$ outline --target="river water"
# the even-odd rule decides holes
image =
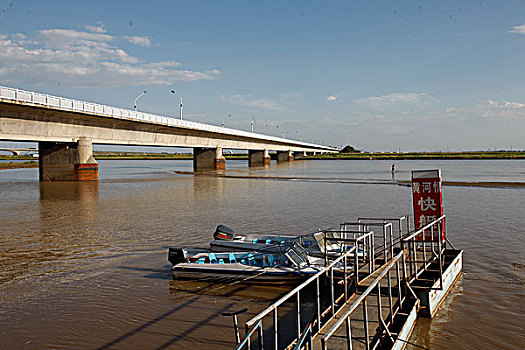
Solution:
[[[206,246],[217,224],[224,224],[241,233],[256,232],[305,233],[320,228],[337,227],[339,223],[363,216],[395,217],[411,213],[411,188],[391,184],[390,161],[298,161],[265,169],[248,169],[245,161],[227,161],[227,174],[254,176],[254,179],[199,176],[176,174],[176,170],[191,171],[192,161],[100,161],[100,181],[96,183],[39,183],[37,169],[2,170],[0,176],[0,349],[56,348],[61,349],[232,349],[235,343],[230,318],[220,316],[222,312],[246,307],[250,310],[239,317],[242,324],[285,292],[287,288],[233,285],[222,287],[204,283],[198,284],[171,280],[166,247],[177,245]],[[455,246],[465,250],[463,275],[434,320],[419,320],[411,342],[430,349],[516,349],[525,347],[525,242],[525,188],[443,187],[449,237]],[[441,168],[444,181],[525,181],[525,160],[454,161],[396,161],[396,179],[409,180],[410,170]]]

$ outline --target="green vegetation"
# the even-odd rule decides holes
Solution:
[[[444,160],[449,159],[525,159],[525,151],[495,151],[493,152],[451,152],[447,153],[435,152],[421,152],[399,153],[394,152],[390,153],[334,153],[318,154],[314,156],[309,156],[302,159],[339,159],[344,160],[373,159],[398,160],[417,159],[421,160],[440,159]]]
[[[424,160],[439,159],[443,160],[450,159],[525,159],[525,151],[462,152],[417,152],[399,153],[395,152],[385,153],[364,153],[350,146],[346,146],[343,150],[353,148],[354,152],[329,153],[312,155],[300,158],[302,160],[324,160],[328,159],[347,160],[358,160],[362,159],[369,160],[379,160],[383,159],[388,160],[400,160],[415,159]],[[173,154],[165,153],[147,153],[125,152],[94,152],[94,157],[99,160],[189,160],[193,159],[193,153],[177,153]],[[35,164],[32,166],[38,166],[38,161],[34,158],[30,156],[0,156],[0,160],[29,160],[29,162],[21,163],[0,163],[3,168],[8,168],[7,164],[14,164],[10,167],[29,167],[22,164]],[[225,158],[229,160],[247,160],[249,156],[245,153],[236,153],[234,154],[224,154]]]
[[[184,160],[193,159],[193,153],[176,153],[172,154],[166,153],[145,153],[123,152],[94,152],[95,159],[100,160],[116,159],[123,160]],[[248,154],[224,154],[225,158],[230,160],[235,159],[248,159]]]
[[[193,155],[189,153],[178,153],[174,154],[162,153],[147,153],[125,152],[94,152],[95,159],[100,160],[118,159],[121,160],[160,160],[189,159],[193,159]]]
[[[29,168],[33,168],[38,167],[38,161],[28,161],[24,162],[0,162],[0,170],[7,169]]]
[[[361,151],[357,149],[356,149],[352,146],[348,145],[344,147],[339,153],[361,153]]]

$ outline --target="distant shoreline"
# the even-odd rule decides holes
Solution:
[[[38,161],[29,161],[25,162],[0,162],[0,170],[7,170],[25,168],[38,168],[39,166]]]
[[[499,159],[525,159],[525,151],[495,151],[493,152],[426,152],[388,153],[349,153],[321,154],[307,157],[301,159],[326,160],[408,160],[476,160]]]
[[[389,161],[401,160],[500,160],[504,159],[509,160],[518,160],[525,159],[525,151],[497,151],[493,152],[459,152],[439,153],[435,152],[387,153],[331,153],[311,155],[304,157],[296,157],[297,161],[310,160],[391,160]],[[166,153],[147,153],[125,152],[94,152],[94,155],[97,160],[189,160],[193,159],[193,154],[189,153],[178,153],[174,154]],[[28,160],[25,162],[0,162],[0,170],[7,169],[30,168],[34,168],[38,167],[38,160],[30,156],[0,156],[0,160]],[[223,154],[227,160],[248,160],[248,154],[244,153],[236,154]]]

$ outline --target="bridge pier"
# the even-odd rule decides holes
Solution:
[[[212,148],[199,148],[195,147],[194,149],[193,167],[195,171],[218,170],[225,169],[225,158],[222,153],[222,147]]]
[[[249,150],[248,152],[249,162],[249,166],[251,167],[255,167],[266,166],[271,164],[271,160],[268,149],[266,149],[261,151],[259,150]]]
[[[291,151],[277,151],[277,161],[280,162],[290,162],[294,160],[293,152]]]
[[[305,151],[301,152],[294,152],[294,159],[298,159],[302,158],[307,157],[307,152]]]
[[[98,181],[98,164],[92,154],[92,140],[85,138],[81,138],[76,142],[39,142],[39,177],[40,181]]]

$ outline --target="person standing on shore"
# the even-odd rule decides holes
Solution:
[[[391,168],[391,172],[394,173],[395,171],[395,164],[393,163]]]

